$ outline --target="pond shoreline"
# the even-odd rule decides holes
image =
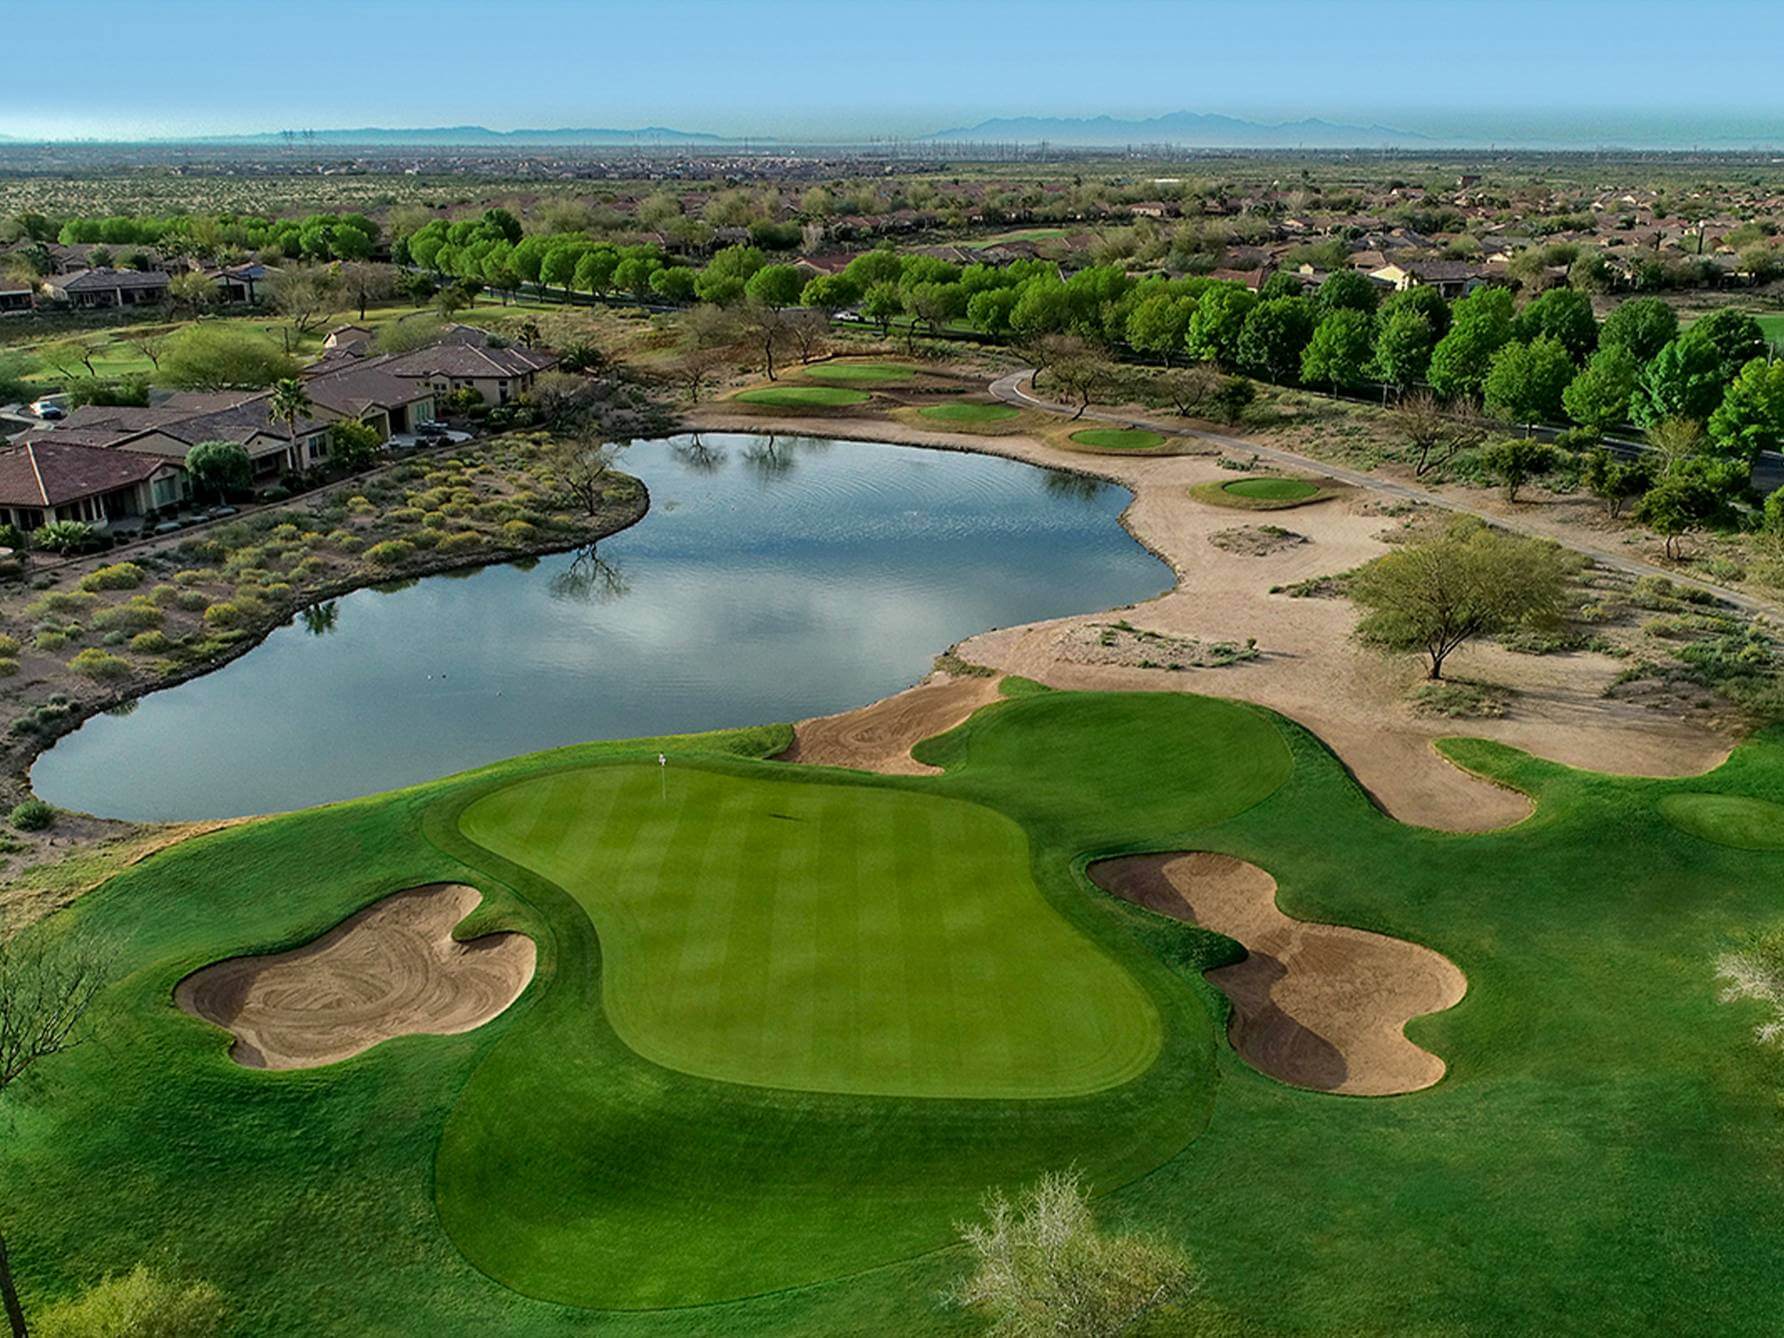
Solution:
[[[30,772],[43,753],[94,717],[220,670],[263,644],[273,632],[287,626],[304,609],[366,589],[459,571],[472,570],[570,551],[609,538],[640,523],[649,512],[651,497],[643,482],[628,474],[616,473],[631,485],[631,495],[625,503],[613,506],[572,536],[559,531],[534,542],[484,549],[471,553],[446,555],[424,550],[390,570],[359,570],[348,576],[304,591],[247,628],[224,651],[169,673],[152,676],[110,696],[79,700],[50,731],[34,735],[18,752],[7,778],[32,795]],[[64,812],[105,826],[108,831],[169,825],[114,819],[63,808]]]

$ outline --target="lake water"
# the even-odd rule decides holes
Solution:
[[[144,698],[125,714],[96,716],[41,757],[32,774],[37,793],[57,805],[136,821],[209,818],[286,810],[393,788],[539,749],[575,742],[790,720],[862,706],[918,680],[947,646],[978,631],[1137,601],[1168,587],[1170,573],[1117,523],[1128,492],[996,457],[827,439],[708,434],[634,445],[622,463],[651,489],[652,507],[641,523],[587,551],[356,592],[307,613],[222,670]]]

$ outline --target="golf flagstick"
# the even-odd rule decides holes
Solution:
[[[666,802],[666,755],[663,753],[659,753],[658,758],[661,783],[662,797]]]

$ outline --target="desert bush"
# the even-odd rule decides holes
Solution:
[[[365,557],[373,563],[383,566],[395,566],[409,558],[415,550],[413,544],[402,540],[389,540],[374,545],[366,551]]]
[[[384,519],[394,524],[417,524],[421,522],[425,513],[421,508],[414,506],[403,506],[392,509],[384,514]]]
[[[133,562],[126,561],[100,567],[82,577],[79,584],[81,590],[88,591],[131,589],[140,586],[145,578],[144,570]]]
[[[504,522],[501,528],[504,539],[512,543],[525,543],[533,539],[537,532],[536,526],[526,520],[514,519]]]
[[[176,598],[177,607],[184,611],[191,612],[203,612],[211,602],[209,596],[203,592],[195,590],[187,590],[179,593]]]
[[[165,618],[164,612],[149,600],[140,598],[96,611],[91,620],[93,628],[101,631],[122,630],[132,632],[140,631],[161,626]]]
[[[152,629],[137,634],[130,639],[130,647],[132,651],[143,654],[164,654],[173,648],[174,642],[164,631]]]
[[[77,673],[102,681],[108,681],[128,676],[130,669],[128,661],[101,649],[90,647],[77,653],[68,663],[70,669]]]
[[[64,591],[50,590],[24,607],[25,617],[39,618],[51,613],[68,614],[82,612],[98,602],[98,597],[90,592]]]
[[[37,649],[45,651],[55,651],[63,649],[74,639],[66,630],[46,628],[38,631],[33,638],[33,644]]]
[[[439,542],[437,551],[444,553],[461,553],[482,547],[484,542],[483,536],[479,532],[466,530],[450,533],[444,536]]]
[[[52,826],[57,816],[57,810],[45,801],[32,797],[14,806],[10,812],[9,821],[14,828],[24,831],[42,831]]]
[[[236,602],[226,600],[209,604],[204,610],[203,619],[207,627],[222,630],[234,630],[246,626],[251,620],[251,615]]]
[[[146,597],[159,607],[166,608],[177,607],[181,592],[177,586],[163,583],[152,587]]]
[[[20,654],[21,645],[17,638],[8,634],[0,633],[0,657],[13,658]]]
[[[189,587],[194,585],[213,582],[219,579],[219,573],[214,569],[201,567],[183,570],[175,574],[174,579],[178,584]]]

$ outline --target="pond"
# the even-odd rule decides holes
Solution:
[[[91,720],[43,754],[32,773],[37,794],[59,806],[133,820],[215,818],[287,810],[403,786],[523,753],[569,743],[792,720],[861,706],[917,681],[946,647],[978,631],[1135,602],[1169,586],[1169,571],[1118,525],[1126,490],[996,457],[850,441],[710,433],[634,445],[621,464],[649,486],[652,508],[641,523],[586,550],[356,592],[307,611],[229,666]]]

